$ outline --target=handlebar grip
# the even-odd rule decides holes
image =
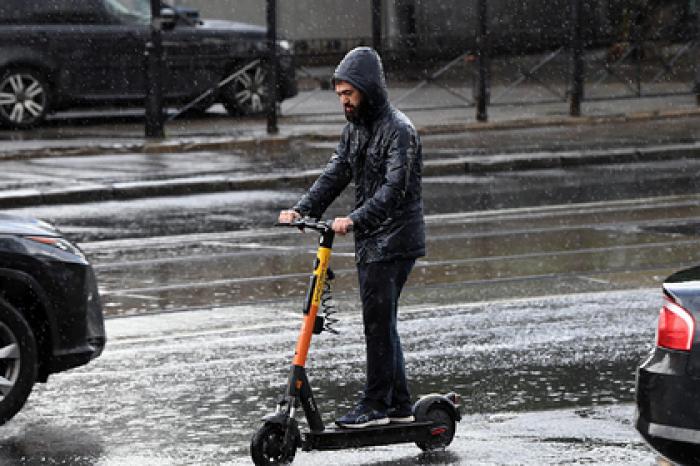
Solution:
[[[275,223],[275,226],[282,227],[295,227],[301,229],[309,228],[318,231],[323,231],[332,228],[333,220],[319,221],[306,217],[300,218],[288,223],[281,223],[279,222]],[[348,233],[352,232],[356,229],[353,224],[348,225],[347,231]]]

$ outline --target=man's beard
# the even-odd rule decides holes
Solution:
[[[361,123],[366,113],[366,105],[363,99],[358,106],[348,106],[344,108],[345,119],[350,122],[356,124]]]

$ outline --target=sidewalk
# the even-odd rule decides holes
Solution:
[[[265,120],[236,120],[224,116],[222,110],[209,117],[176,120],[166,127],[166,141],[147,141],[142,137],[143,125],[139,117],[94,118],[86,125],[76,125],[74,115],[60,115],[60,122],[26,133],[0,132],[0,208],[50,204],[115,200],[236,190],[275,189],[307,186],[315,179],[334,147],[344,122],[333,92],[303,93],[283,104],[279,135],[268,136]],[[448,107],[425,109],[422,100],[433,97],[433,107],[440,106],[440,90],[432,89],[404,102],[404,109],[419,129],[424,139],[425,177],[506,170],[540,169],[585,164],[614,163],[695,157],[700,156],[700,111],[692,96],[682,96],[589,102],[583,105],[584,118],[567,117],[568,107],[564,103],[490,107],[489,123],[474,122],[474,108]],[[405,89],[391,88],[391,95],[400,95]]]
[[[135,109],[107,113],[102,111],[84,112],[65,112],[52,118],[45,126],[29,131],[0,131],[0,159],[17,159],[44,156],[131,152],[159,153],[210,150],[241,149],[286,145],[290,139],[336,140],[345,122],[336,97],[331,90],[303,91],[297,96],[282,103],[279,121],[279,134],[268,135],[265,119],[241,119],[229,118],[221,105],[215,105],[207,116],[176,119],[166,124],[166,140],[148,140],[144,138],[144,126],[141,116],[143,110]],[[537,104],[528,103],[528,99],[535,91],[527,88],[519,89],[511,93],[511,100],[522,101],[521,105],[494,105],[489,107],[489,122],[476,122],[474,108],[465,106],[454,97],[440,88],[424,88],[402,101],[398,107],[408,115],[423,135],[460,132],[593,124],[693,116],[700,116],[700,108],[692,95],[684,95],[584,102],[582,106],[582,117],[574,118],[568,116],[568,104],[564,102]],[[398,99],[409,91],[411,86],[389,87],[390,98]],[[462,94],[469,94],[470,90],[456,88]]]

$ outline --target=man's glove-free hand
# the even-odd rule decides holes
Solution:
[[[345,235],[353,230],[353,222],[350,218],[346,217],[338,217],[333,220],[332,228],[336,234]]]
[[[301,215],[297,211],[293,210],[282,210],[279,215],[278,219],[278,223],[283,224],[288,224],[293,222],[301,218]]]

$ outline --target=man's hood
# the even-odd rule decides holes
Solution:
[[[338,81],[346,81],[358,89],[367,97],[370,114],[373,116],[378,116],[388,104],[386,84],[382,63],[380,58],[376,51],[368,47],[358,47],[347,53],[335,70],[332,80],[333,84]]]

